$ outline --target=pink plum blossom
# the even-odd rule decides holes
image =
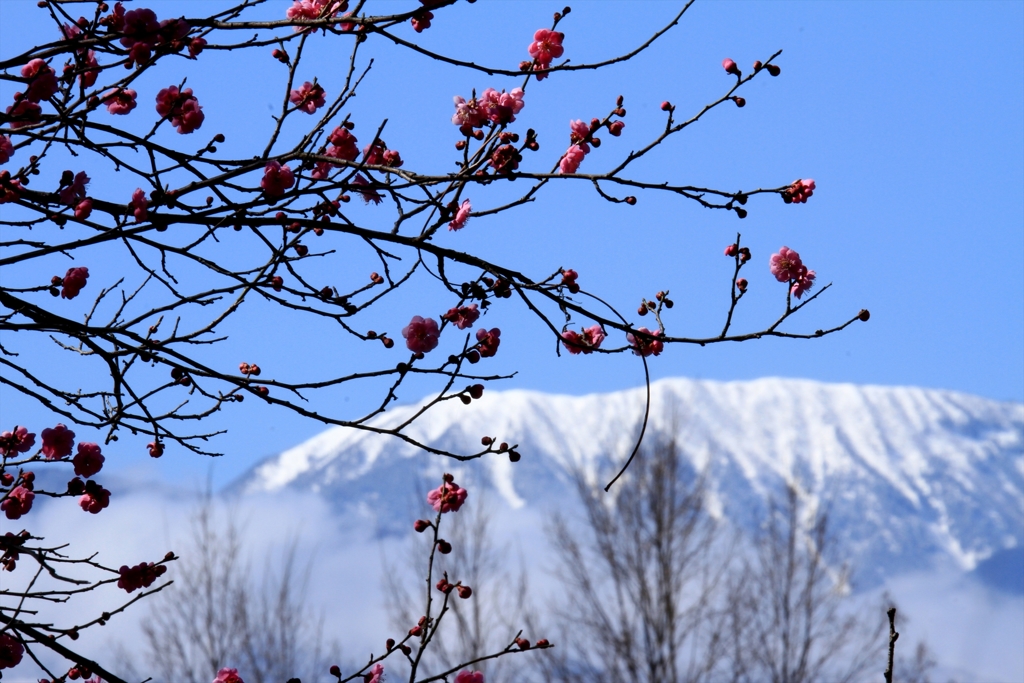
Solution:
[[[61,297],[69,300],[75,298],[84,287],[89,276],[89,272],[87,267],[75,267],[68,270],[63,279],[62,285]]]
[[[17,129],[40,122],[41,117],[41,108],[38,104],[26,99],[18,99],[21,93],[15,93],[16,100],[15,104],[8,107],[5,111],[11,120],[6,124],[10,129]]]
[[[132,195],[132,199],[129,204],[129,208],[131,209],[137,223],[145,222],[148,218],[148,201],[144,192],[141,188],[137,188]]]
[[[231,668],[221,668],[218,672],[216,677],[211,683],[244,683],[238,673],[237,669]]]
[[[418,33],[420,33],[431,26],[431,21],[434,17],[433,13],[427,10],[420,10],[411,17],[410,22],[414,30]]]
[[[485,681],[483,673],[478,671],[473,671],[465,670],[458,673],[455,678],[455,683],[485,683]]]
[[[12,158],[15,150],[10,138],[5,135],[0,135],[0,164],[5,164]]]
[[[580,145],[571,145],[568,149],[560,161],[559,166],[560,173],[565,174],[574,174],[578,169],[586,154]]]
[[[472,326],[478,319],[480,315],[477,303],[474,303],[467,307],[454,307],[440,317],[445,320],[449,321],[459,329],[464,330]]]
[[[156,99],[157,103],[156,110],[159,115],[168,119],[180,134],[189,134],[200,128],[205,118],[197,99],[190,87],[180,91],[177,86],[170,86],[159,91]]]
[[[18,665],[22,660],[24,652],[24,646],[13,636],[7,633],[2,633],[0,636],[0,669],[12,668]]]
[[[121,90],[112,90],[105,94],[106,105],[109,113],[116,115],[126,115],[136,107],[137,92],[132,89],[125,89]]]
[[[369,187],[370,183],[362,174],[358,174],[352,179],[352,184],[366,189],[356,189],[361,195],[365,203],[369,204],[371,201],[375,204],[380,204],[383,200],[383,195]]]
[[[794,282],[791,288],[791,293],[799,299],[807,291],[812,288],[816,275],[815,271],[804,268],[804,272]]]
[[[73,206],[86,198],[86,187],[92,181],[83,170],[73,176],[72,181],[58,191],[60,202],[68,206]],[[65,172],[65,176],[70,176],[70,172]]]
[[[782,194],[783,200],[787,203],[806,203],[807,199],[811,196],[816,188],[815,180],[810,179],[801,179],[796,181]]]
[[[295,183],[295,178],[293,173],[288,165],[281,165],[277,160],[272,160],[266,164],[264,171],[264,176],[259,184],[268,197],[279,197],[284,195],[285,191],[292,187]]]
[[[439,488],[431,491],[427,494],[427,502],[432,506],[434,510],[443,513],[458,511],[465,501],[468,495],[468,491],[460,487],[453,481],[443,483]]]
[[[533,41],[528,48],[528,52],[536,61],[540,65],[547,68],[554,59],[561,57],[564,51],[562,44],[564,37],[563,33],[541,28],[535,32]],[[538,76],[539,81],[542,76]]]
[[[633,347],[634,354],[646,357],[653,355],[655,356],[660,355],[664,348],[663,342],[656,338],[661,336],[661,330],[651,331],[644,327],[637,328],[639,335],[627,334],[627,341],[629,345]]]
[[[77,447],[77,453],[72,460],[75,474],[84,478],[89,478],[101,471],[105,459],[98,444],[90,442],[80,442]]]
[[[778,253],[772,254],[770,258],[770,270],[779,282],[787,282],[798,279],[808,270],[802,263],[799,253],[783,245]]]
[[[58,91],[58,85],[55,72],[43,59],[36,58],[30,61],[21,68],[21,76],[30,79],[24,97],[31,102],[37,103],[50,98]]]
[[[35,434],[28,432],[26,427],[19,425],[12,431],[5,431],[0,434],[0,455],[6,454],[11,456],[15,453],[27,453],[35,443]]]
[[[450,231],[454,231],[462,229],[467,224],[472,207],[469,199],[465,199],[459,207],[453,220],[449,222],[448,226]]]
[[[87,220],[91,214],[93,206],[93,203],[91,199],[86,198],[77,204],[74,209],[74,217],[79,220]]]
[[[98,484],[94,481],[90,480],[85,483],[86,493],[79,498],[79,505],[83,510],[92,514],[97,514],[103,509],[109,506],[110,498],[110,492]]]
[[[500,329],[496,328],[488,330],[482,328],[477,331],[476,335],[478,342],[478,346],[481,357],[493,357],[496,353],[500,343]]]
[[[358,156],[357,138],[353,135],[349,129],[343,126],[339,126],[334,129],[328,139],[331,144],[339,148],[338,157],[350,161],[354,161]]]
[[[571,355],[584,354],[591,354],[593,350],[599,348],[606,336],[600,325],[594,325],[588,328],[583,328],[581,333],[569,330],[562,333],[563,345]]]
[[[525,105],[523,101],[523,92],[522,88],[516,88],[507,94],[504,90],[499,92],[492,88],[488,88],[480,95],[479,103],[487,118],[495,124],[507,124],[515,121],[515,114],[519,113]]]
[[[589,124],[578,119],[570,122],[570,130],[571,128],[570,141],[572,144],[580,147],[585,154],[590,152],[589,146],[584,142],[591,133]]]
[[[418,316],[413,316],[409,324],[402,329],[402,334],[406,341],[407,348],[414,353],[426,353],[437,347],[440,332],[436,321],[431,318],[424,318]]]
[[[490,166],[494,167],[495,173],[502,174],[509,173],[517,169],[522,157],[518,150],[513,145],[503,145],[494,150],[489,161]]]
[[[88,50],[84,62],[86,67],[82,72],[79,77],[81,85],[86,88],[91,88],[96,82],[100,73],[99,64],[94,51]]]
[[[20,179],[16,178],[12,180],[8,171],[4,171],[0,173],[0,204],[16,201],[20,196],[20,191],[23,190]]]
[[[295,0],[292,5],[286,12],[287,18],[294,20],[313,20],[323,17],[333,17],[349,8],[347,0]],[[298,31],[309,30],[302,27],[296,26],[294,30]],[[343,24],[341,30],[351,30]]]
[[[307,81],[300,88],[292,90],[290,94],[290,101],[296,105],[296,109],[304,112],[308,114],[312,114],[325,104],[325,93],[322,87],[318,84],[314,84]]]
[[[12,520],[16,520],[31,510],[35,495],[33,491],[23,486],[19,485],[9,492],[6,497],[0,505],[0,511],[3,511],[8,519]]]
[[[69,429],[62,423],[58,423],[55,427],[43,429],[41,433],[42,441],[42,453],[48,460],[56,460],[70,455],[74,444],[75,433]]]
[[[470,134],[472,128],[478,128],[484,125],[487,120],[487,114],[482,108],[478,100],[473,98],[468,101],[460,96],[454,96],[454,102],[456,111],[452,118],[452,123],[459,126],[464,134]]]
[[[383,665],[377,663],[370,671],[364,679],[365,683],[381,683],[383,679],[384,669]]]

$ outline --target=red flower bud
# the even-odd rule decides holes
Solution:
[[[341,676],[341,671],[338,665],[332,665],[329,670],[329,673],[334,676],[339,677]]]
[[[668,101],[663,101],[660,106],[661,110],[665,111],[669,111],[673,108],[672,104]]]
[[[866,309],[862,309],[857,316],[860,321],[868,321],[870,317],[870,312]]]
[[[741,108],[745,106],[746,102],[744,98],[743,97],[735,96],[737,97],[733,97],[733,101],[734,101],[737,107]]]
[[[741,73],[738,67],[734,61],[729,58],[723,59],[722,65],[726,72],[732,74],[739,76]]]
[[[518,647],[522,650],[528,650],[531,646],[530,642],[524,638],[517,638],[515,642]]]
[[[416,532],[421,533],[432,526],[431,522],[427,520],[419,519],[414,522],[414,528]]]
[[[463,585],[458,585],[457,589],[460,599],[467,599],[471,597],[472,593],[471,587]]]

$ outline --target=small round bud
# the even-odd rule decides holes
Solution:
[[[473,399],[479,399],[482,397],[484,390],[484,386],[481,384],[475,384],[469,387],[469,392]]]
[[[470,404],[472,400],[471,397],[464,394],[462,394],[458,397],[463,404],[468,405]]]
[[[858,315],[858,319],[865,322],[870,319],[870,312],[866,309],[862,309]]]
[[[643,316],[647,315],[648,310],[646,304],[642,304],[638,307],[637,311],[638,315]]]
[[[492,438],[488,436],[485,436],[481,438],[481,440],[482,445],[489,446],[494,442]]]
[[[510,462],[515,463],[521,460],[521,454],[514,450],[510,450],[508,453],[508,457]]]
[[[771,76],[775,77],[779,76],[781,72],[781,68],[773,64],[768,64],[766,67],[769,72]]]
[[[551,647],[550,642],[546,639],[541,639],[536,642],[535,647],[541,649]]]
[[[668,101],[663,101],[660,106],[661,110],[664,111],[671,111],[673,108],[672,104]]]
[[[437,550],[442,554],[447,554],[451,553],[452,549],[452,545],[443,539],[439,539],[437,543]]]
[[[466,146],[465,140],[458,140],[455,144],[455,148],[460,151],[464,149]]]
[[[727,58],[723,60],[722,65],[726,72],[735,75],[739,76],[741,73],[733,59]]]
[[[741,292],[745,292],[748,285],[748,281],[744,278],[739,278],[736,282],[737,289]]]
[[[392,638],[388,638],[386,641],[386,647],[387,651],[391,651],[395,647],[395,643],[396,641]]]
[[[471,587],[463,585],[458,585],[456,589],[460,598],[463,599],[469,599],[472,595],[472,591]]]
[[[744,98],[742,97],[736,96],[732,98],[737,107],[741,108],[745,106],[746,102]]]
[[[515,642],[518,647],[522,650],[526,650],[530,649],[531,645],[529,641],[524,638],[517,638]]]
[[[421,533],[432,526],[431,522],[427,520],[419,519],[414,522],[414,530],[419,533]]]
[[[761,61],[760,60],[756,60],[753,64],[753,68],[755,72],[756,72],[762,69],[763,65]]]
[[[341,671],[338,665],[331,665],[329,672],[332,676],[341,677]]]

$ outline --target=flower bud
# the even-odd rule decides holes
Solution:
[[[635,205],[637,202],[636,198],[633,196],[628,196],[623,200],[629,205]]]
[[[331,665],[329,672],[332,675],[340,678],[341,674],[341,671],[338,665]]]
[[[386,649],[387,651],[391,651],[395,646],[395,640],[392,638],[388,638],[386,641]]]
[[[421,533],[432,526],[431,522],[427,520],[419,519],[414,522],[414,530],[419,533]]]
[[[457,591],[461,599],[469,599],[472,595],[472,591],[471,587],[463,585],[457,586]]]
[[[725,248],[724,253],[727,257],[734,257],[738,251],[738,246],[734,243],[729,245]]]
[[[547,648],[551,646],[547,639],[541,639],[536,642],[535,647],[540,649]]]
[[[528,650],[531,646],[530,642],[524,638],[517,638],[515,642],[518,647],[522,650]]]
[[[481,384],[476,384],[469,387],[470,395],[475,399],[479,399],[482,397],[484,390],[484,386]]]
[[[671,111],[673,108],[672,104],[668,101],[663,101],[660,106],[661,110],[666,111]]]
[[[870,317],[870,312],[866,309],[862,309],[857,316],[860,321],[868,321]]]
[[[732,98],[735,103],[737,107],[741,108],[745,106],[746,102],[744,98],[742,97],[736,96]]]
[[[744,278],[739,278],[736,282],[737,289],[741,292],[745,292],[748,285],[748,281]]]
[[[734,61],[729,58],[723,59],[722,65],[726,72],[732,74],[739,76],[741,73],[738,67]]]
[[[766,67],[769,72],[771,76],[775,77],[780,75],[781,71],[781,68],[773,64],[768,64]]]
[[[493,443],[493,439],[492,438],[488,436],[484,436],[481,440],[482,445],[487,446],[491,445]]]

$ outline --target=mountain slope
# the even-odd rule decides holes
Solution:
[[[670,378],[653,384],[649,440],[675,438],[695,470],[708,473],[711,511],[746,529],[756,528],[770,499],[790,483],[806,494],[812,506],[828,505],[833,526],[862,568],[861,579],[870,583],[889,575],[948,561],[968,571],[989,558],[1011,567],[1024,549],[1024,406],[945,391],[912,388],[821,384],[809,381],[773,379],[726,383]],[[408,429],[408,434],[439,447],[465,452],[474,450],[484,434],[519,445],[524,459],[513,466],[502,456],[464,465],[426,454],[400,441],[350,429],[333,428],[256,466],[235,488],[254,493],[288,488],[318,492],[342,511],[373,518],[384,533],[408,528],[404,513],[415,490],[434,486],[444,469],[496,490],[509,507],[554,506],[572,496],[570,472],[577,468],[594,481],[607,479],[630,450],[642,417],[644,390],[639,390],[575,397],[523,391],[491,392],[468,407],[451,400],[435,408]],[[398,424],[417,406],[403,406],[382,415],[378,424]]]

